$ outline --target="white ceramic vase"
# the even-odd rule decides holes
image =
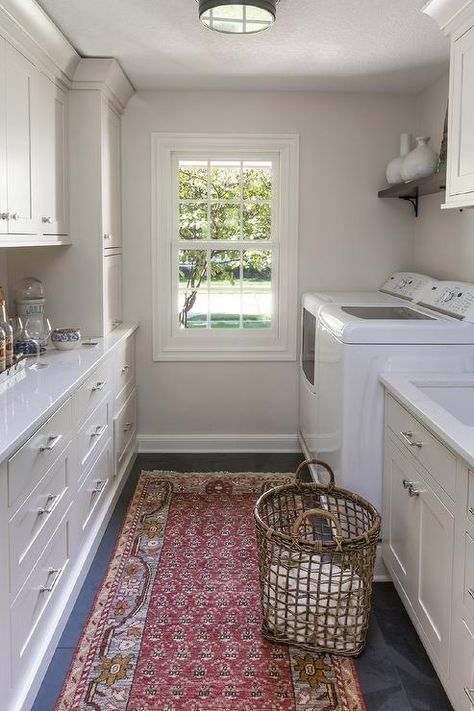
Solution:
[[[427,137],[416,137],[417,145],[404,159],[401,169],[401,176],[404,181],[409,181],[414,180],[432,175],[436,170],[438,163],[438,155],[428,144],[431,138]]]
[[[402,133],[400,136],[400,155],[392,160],[391,160],[386,169],[386,177],[389,184],[395,184],[403,182],[403,179],[401,175],[401,170],[404,159],[409,154],[411,147],[411,135],[407,133]]]

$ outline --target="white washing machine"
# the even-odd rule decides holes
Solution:
[[[383,388],[379,380],[380,372],[474,372],[474,285],[449,282],[435,282],[424,290],[416,304],[399,301],[365,304],[331,304],[320,307],[316,318],[314,382],[310,400],[311,416],[306,416],[303,407],[300,411],[300,440],[307,456],[325,460],[334,468],[338,483],[370,500],[381,510],[382,498],[383,436]],[[301,378],[307,378],[302,362]]]
[[[305,293],[302,298],[301,323],[302,342],[300,354],[299,401],[299,431],[301,445],[306,454],[316,451],[317,426],[315,401],[318,387],[316,380],[316,363],[318,324],[318,316],[322,307],[332,304],[353,305],[376,304],[412,302],[418,299],[435,284],[435,280],[425,275],[409,272],[398,272],[391,275],[379,290],[367,291]]]

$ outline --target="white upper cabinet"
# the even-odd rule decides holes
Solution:
[[[451,114],[449,180],[447,202],[462,200],[463,204],[474,205],[474,47],[474,17],[472,27],[458,36],[453,36],[452,47],[451,93]]]
[[[104,101],[103,106],[102,175],[102,206],[103,240],[104,248],[120,248],[122,243],[121,232],[121,181],[120,177],[121,165],[121,141],[120,118]]]
[[[38,202],[41,232],[46,235],[67,235],[68,231],[67,153],[67,94],[46,77],[41,75],[38,82],[40,115],[38,123],[39,154],[38,169],[38,177],[39,193]]]
[[[6,79],[6,41],[0,36],[0,233],[5,231],[8,212],[7,197],[7,169],[6,162],[7,158],[6,153],[6,125],[5,120],[6,116],[5,105]]]
[[[453,208],[474,207],[474,109],[474,0],[431,0],[423,10],[435,19],[443,30],[451,39],[450,75],[448,155],[446,197],[445,208]]]
[[[40,230],[37,210],[36,179],[35,170],[37,158],[34,136],[36,114],[37,114],[35,83],[38,79],[38,73],[34,65],[6,42],[5,63],[5,115],[7,160],[6,164],[7,178],[6,182],[7,194],[7,218],[1,221],[2,231],[12,234],[35,234]]]

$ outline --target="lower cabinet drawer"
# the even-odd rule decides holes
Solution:
[[[66,572],[70,556],[69,522],[67,513],[55,531],[10,610],[12,669],[12,681],[14,685],[18,683],[27,665],[39,644],[44,644],[44,637],[52,633],[53,629],[49,627],[49,623],[55,612],[54,606],[66,577]]]
[[[52,416],[8,461],[8,505],[12,508],[22,502],[35,487],[44,474],[67,444],[67,438],[72,426],[72,408],[71,401],[69,398]]]
[[[474,473],[471,471],[469,471],[468,478],[468,506],[467,515],[470,521],[474,524]]]
[[[10,548],[10,588],[12,595],[16,594],[25,581],[42,552],[51,533],[63,515],[69,499],[68,493],[70,485],[71,447],[70,444],[46,475],[40,486],[34,491],[17,512],[10,522],[9,526]]]
[[[465,606],[474,621],[474,541],[467,531],[465,537],[465,546],[464,553],[465,557],[464,566],[464,602]]]
[[[120,412],[114,422],[115,463],[116,467],[116,472],[119,472],[122,464],[130,448],[130,442],[136,438],[136,408],[137,404],[136,397],[136,390],[134,389],[129,396]]]
[[[110,438],[105,447],[96,459],[89,472],[86,476],[76,496],[74,513],[79,536],[82,536],[89,528],[101,508],[101,503],[105,498],[106,492],[108,492],[113,478],[113,461],[112,442]]]
[[[80,479],[82,474],[91,463],[95,455],[109,436],[110,412],[110,401],[106,398],[95,410],[79,431],[77,438],[78,453],[78,457],[80,469],[79,474]]]
[[[456,711],[474,711],[474,633],[467,624],[465,620],[462,619],[456,622],[455,635],[455,654],[452,669],[452,680],[451,685],[457,702],[456,707]]]

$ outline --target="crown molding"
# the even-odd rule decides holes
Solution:
[[[75,71],[72,84],[72,89],[77,90],[93,90],[100,91],[115,107],[119,113],[123,112],[130,98],[134,92],[134,88],[117,60],[112,58],[82,58],[78,64]]]
[[[32,61],[36,65],[52,78],[60,81],[66,85],[70,84],[76,68],[80,60],[80,56],[74,48],[48,16],[34,0],[0,0],[0,34]]]
[[[445,34],[450,34],[458,27],[464,23],[470,14],[474,13],[474,0],[429,0],[422,9],[423,12],[434,19]]]

